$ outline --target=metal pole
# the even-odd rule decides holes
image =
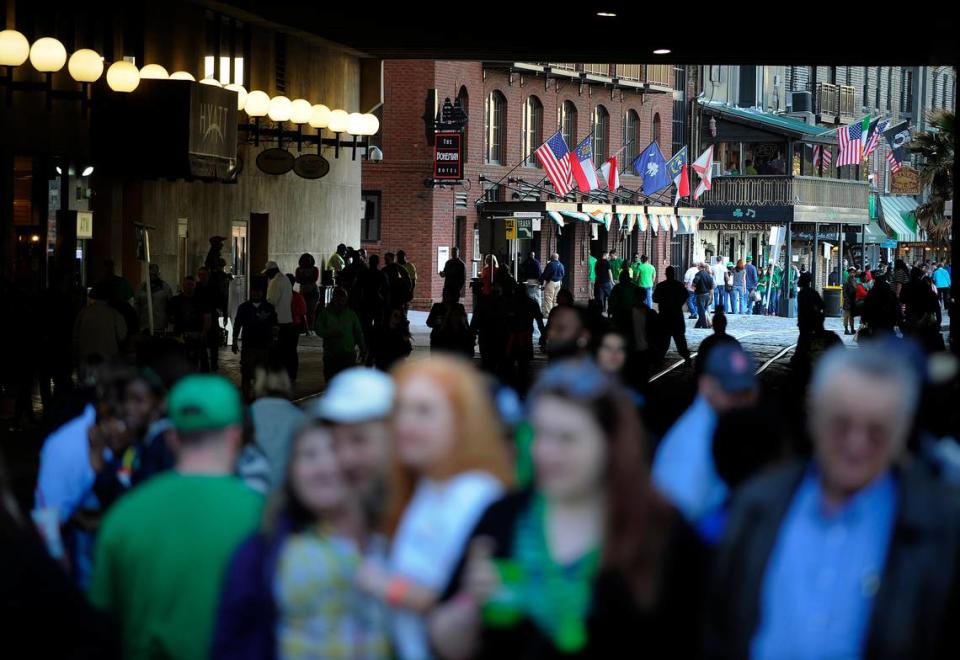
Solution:
[[[152,285],[150,277],[150,254],[149,231],[146,227],[143,227],[144,239],[146,275],[146,285],[145,283],[147,298],[148,322],[151,337],[154,335],[154,316],[152,304]]]
[[[794,317],[793,309],[790,302],[790,292],[792,277],[792,222],[786,223],[785,238],[785,242],[786,254],[785,265],[782,271],[782,277],[781,308],[785,317],[790,318]]]
[[[844,282],[845,273],[844,262],[844,242],[843,223],[838,223],[838,240],[839,248],[838,269],[840,270],[841,284]]]

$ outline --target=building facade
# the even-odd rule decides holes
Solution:
[[[418,269],[418,283],[413,306],[424,310],[441,297],[443,283],[438,274],[451,247],[459,247],[470,276],[479,273],[484,255],[491,254],[514,265],[532,250],[542,261],[557,251],[568,270],[566,285],[581,302],[591,297],[588,277],[589,257],[611,247],[630,259],[636,251],[649,255],[660,273],[671,260],[671,244],[677,242],[672,231],[626,233],[614,223],[609,230],[600,223],[571,223],[561,228],[545,215],[533,222],[533,238],[506,241],[502,220],[479,212],[478,202],[511,204],[556,199],[533,152],[559,129],[571,149],[588,135],[593,135],[594,163],[598,169],[610,156],[617,155],[623,189],[635,190],[641,186],[629,165],[647,144],[655,140],[669,159],[673,148],[673,66],[417,61],[385,61],[381,137],[385,157],[383,162],[363,164],[363,193],[367,209],[361,224],[361,245],[374,254],[404,250]],[[457,185],[437,185],[433,180],[432,121],[444,99],[459,100],[468,118],[464,134],[464,182]]]

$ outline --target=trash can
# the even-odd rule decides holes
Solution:
[[[478,307],[478,302],[482,287],[482,283],[480,278],[472,278],[470,284],[472,300],[472,305],[471,310],[475,313]]]
[[[840,317],[842,314],[842,287],[836,286],[825,286],[823,289],[824,308],[826,317]]]

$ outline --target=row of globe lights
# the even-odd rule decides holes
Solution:
[[[253,120],[266,116],[279,123],[289,121],[298,125],[308,124],[315,129],[326,128],[332,132],[361,136],[375,135],[379,129],[379,121],[374,114],[349,113],[340,109],[331,110],[323,104],[312,104],[304,99],[291,100],[285,96],[270,97],[261,90],[247,91],[242,85],[234,83],[223,86],[217,79],[210,77],[198,81],[202,84],[223,87],[238,94],[238,110],[244,110]],[[96,51],[89,49],[78,49],[68,59],[65,47],[59,40],[49,37],[40,38],[31,45],[22,33],[10,29],[0,31],[0,65],[13,67],[22,65],[28,59],[37,71],[48,74],[56,73],[66,65],[71,78],[82,83],[94,83],[103,75],[104,59]],[[118,61],[111,64],[106,73],[107,84],[113,91],[127,93],[135,91],[141,79],[195,80],[194,76],[185,71],[177,71],[170,75],[160,64],[147,64],[139,70],[132,62]]]

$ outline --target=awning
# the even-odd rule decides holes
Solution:
[[[889,237],[886,234],[876,221],[872,221],[870,224],[863,227],[864,233],[864,243],[881,244],[888,240]]]
[[[800,119],[766,112],[757,109],[729,106],[719,102],[700,101],[704,111],[735,123],[739,123],[811,143],[837,144],[836,129],[825,129],[819,126],[808,124]]]
[[[907,196],[895,196],[885,195],[880,197],[881,207],[881,217],[888,230],[893,234],[893,238],[901,242],[919,242],[915,214],[918,204],[914,198]]]

